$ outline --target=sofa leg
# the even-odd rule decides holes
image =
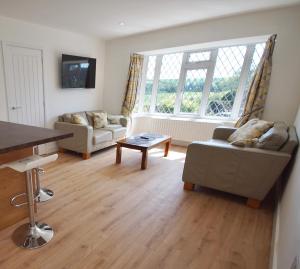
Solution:
[[[82,158],[85,160],[89,159],[91,156],[91,154],[89,153],[82,153]]]
[[[252,208],[257,209],[260,207],[261,201],[256,199],[250,198],[248,198],[247,200],[247,204],[246,202],[247,206],[248,206]]]
[[[184,190],[193,191],[194,190],[195,184],[187,182],[184,182]]]

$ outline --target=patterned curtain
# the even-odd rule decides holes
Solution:
[[[125,116],[130,116],[134,108],[136,100],[139,83],[142,71],[144,55],[134,54],[130,56],[130,62],[128,75],[128,79],[126,88],[126,92],[123,103],[121,113]]]
[[[273,35],[267,40],[265,48],[257,69],[253,77],[248,94],[244,110],[242,115],[240,119],[236,122],[235,126],[239,127],[243,125],[248,121],[253,118],[261,118],[263,113],[269,86],[272,67],[272,56],[274,48],[277,35]]]

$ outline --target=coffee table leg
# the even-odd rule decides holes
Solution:
[[[167,143],[166,141],[164,153],[164,157],[167,157],[168,155],[170,145],[170,141],[168,141]]]
[[[142,156],[141,169],[144,170],[147,168],[148,151],[147,148],[146,150],[142,150]]]
[[[122,150],[120,145],[118,144],[117,143],[116,152],[116,164],[120,164],[121,162]]]

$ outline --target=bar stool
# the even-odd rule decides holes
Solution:
[[[55,193],[51,190],[44,187],[41,187],[40,182],[40,176],[44,174],[45,172],[43,168],[39,167],[38,167],[34,169],[34,173],[36,185],[36,193],[37,197],[36,198],[37,202],[45,202],[53,198],[54,194]],[[40,147],[36,146],[34,147],[33,148],[33,154],[35,155],[39,155],[39,148]]]
[[[26,193],[15,195],[11,200],[11,204],[17,207],[28,205],[29,223],[24,224],[17,228],[14,232],[12,238],[15,243],[19,246],[28,249],[33,249],[38,248],[48,243],[52,238],[54,234],[53,229],[47,224],[43,223],[39,223],[35,221],[34,209],[34,203],[37,197],[34,195],[33,184],[33,172],[36,168],[54,161],[58,158],[58,154],[54,154],[49,156],[43,157],[38,155],[34,155],[9,163],[3,164],[0,168],[5,168],[7,167],[21,173],[26,173]],[[16,203],[16,199],[21,196],[27,195],[27,202],[18,204]]]

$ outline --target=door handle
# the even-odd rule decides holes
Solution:
[[[21,109],[23,107],[19,106],[14,106],[10,108],[13,110]]]

